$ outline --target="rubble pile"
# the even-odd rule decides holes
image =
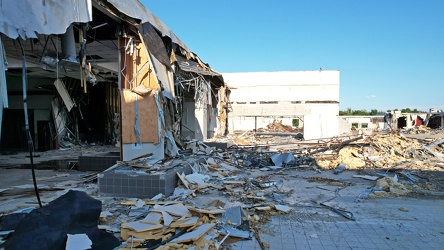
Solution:
[[[352,170],[368,168],[385,169],[399,169],[422,170],[433,170],[442,169],[441,160],[428,151],[431,151],[439,154],[444,151],[441,144],[428,147],[424,144],[414,139],[407,138],[403,136],[395,134],[379,134],[366,137],[352,145],[348,145],[340,149],[338,153],[330,160],[324,160],[321,156],[317,162],[319,166],[328,169],[333,169],[341,163],[347,164],[347,169]]]
[[[103,203],[99,229],[113,234],[121,240],[120,249],[227,249],[229,244],[241,240],[257,240],[263,249],[269,245],[260,239],[259,234],[268,231],[260,226],[274,215],[289,213],[298,209],[297,205],[310,204],[316,199],[317,207],[324,208],[348,220],[355,220],[354,214],[335,202],[320,202],[325,194],[335,194],[329,201],[338,197],[341,190],[354,188],[358,179],[364,181],[363,190],[356,198],[355,202],[361,202],[371,197],[408,196],[420,193],[436,194],[444,190],[444,186],[431,177],[430,173],[438,174],[443,172],[443,149],[444,140],[423,140],[413,139],[397,134],[376,134],[368,136],[338,138],[316,143],[301,143],[283,146],[278,144],[258,145],[242,145],[232,144],[223,149],[208,145],[204,142],[188,141],[185,148],[178,157],[166,159],[160,162],[151,162],[149,157],[120,162],[101,174],[111,173],[113,186],[122,177],[117,174],[125,174],[129,182],[138,183],[139,177],[149,180],[156,178],[156,184],[174,177],[174,191],[166,196],[160,192],[149,197],[137,198],[131,194],[119,197],[107,195],[101,188],[110,188],[108,182],[98,183],[100,199]],[[311,198],[300,198],[302,182],[308,188],[304,191]],[[251,134],[245,133],[242,137],[247,139]],[[349,175],[350,179],[335,177]]]
[[[268,124],[266,128],[260,128],[256,131],[261,132],[265,132],[284,133],[297,133],[301,132],[301,129],[295,128],[294,128],[291,126],[282,124],[282,121],[278,120],[274,120],[272,123]]]

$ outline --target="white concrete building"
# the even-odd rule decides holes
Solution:
[[[339,70],[317,70],[315,71],[296,71],[229,73],[223,73],[224,79],[231,91],[228,119],[228,126],[229,132],[249,130],[264,127],[275,119],[282,120],[283,124],[292,125],[293,119],[299,119],[299,126],[303,126],[304,140],[332,137],[338,135],[339,91]]]

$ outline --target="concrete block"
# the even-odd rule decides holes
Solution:
[[[177,167],[164,172],[150,175],[142,171],[144,170],[134,170],[128,167],[104,172],[98,175],[98,188],[99,194],[105,196],[124,197],[147,198],[151,198],[160,193],[164,194],[166,196],[170,196],[174,191],[178,182],[178,178],[176,172],[190,174],[193,170],[188,166],[183,167]]]

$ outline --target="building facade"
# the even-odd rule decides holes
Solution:
[[[224,79],[231,92],[229,97],[228,120],[228,132],[251,130],[265,126],[274,120],[281,120],[284,125],[297,125],[303,129],[303,135],[306,140],[332,137],[338,135],[339,91],[339,70],[317,70],[313,71],[295,71],[228,73],[223,73]]]

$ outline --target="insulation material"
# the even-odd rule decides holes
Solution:
[[[227,122],[227,115],[226,108],[228,104],[228,102],[226,92],[226,87],[221,87],[218,92],[218,101],[217,108],[218,114],[217,118],[218,120],[217,133],[215,133],[219,136],[221,136],[225,135],[226,128]]]
[[[122,93],[122,137],[122,143],[138,143],[137,138],[134,131],[134,122],[136,119],[136,112],[135,99],[137,96],[138,104],[138,112],[139,116],[138,118],[140,126],[140,139],[142,143],[150,143],[159,144],[158,127],[158,111],[156,108],[156,103],[154,99],[154,94],[143,96],[139,96],[139,95],[128,90],[123,90]]]

